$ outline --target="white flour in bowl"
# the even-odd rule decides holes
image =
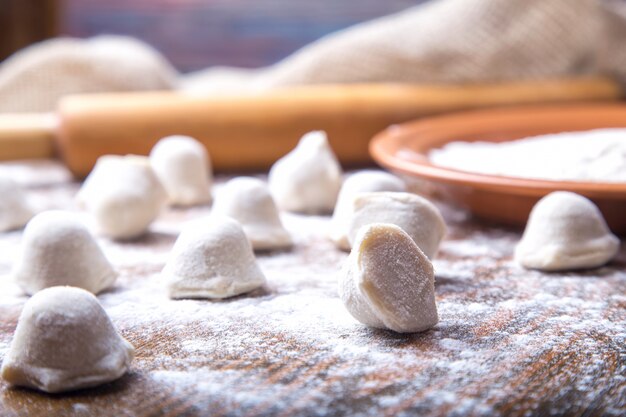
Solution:
[[[433,149],[429,154],[430,161],[436,165],[476,173],[538,179],[575,181],[614,182],[626,182],[626,129],[613,128],[543,135],[502,143],[480,142],[452,142],[439,149]]]

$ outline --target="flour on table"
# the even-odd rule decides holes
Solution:
[[[433,164],[449,168],[481,174],[499,175],[513,177],[554,180],[608,182],[626,182],[626,129],[614,128],[543,135],[512,141],[499,143],[485,142],[451,142],[441,148],[431,150],[428,156]]]
[[[3,161],[0,165],[0,175],[7,176],[19,184],[31,188],[37,188],[64,183],[70,183],[72,180],[72,175],[67,168],[55,160],[45,159],[33,159],[31,160]],[[45,175],[40,174],[45,171]]]
[[[112,289],[97,296],[121,334],[135,346],[137,355],[129,373],[111,387],[58,398],[31,398],[32,393],[13,392],[0,382],[0,407],[8,417],[18,416],[35,409],[70,411],[72,402],[87,405],[92,415],[139,415],[153,409],[174,415],[204,415],[208,409],[218,415],[241,416],[304,415],[407,416],[466,415],[487,416],[515,414],[513,407],[524,407],[518,414],[553,410],[550,414],[581,413],[595,403],[609,416],[623,416],[625,405],[620,396],[626,367],[621,359],[626,343],[626,295],[626,248],[622,248],[615,260],[601,268],[587,271],[545,273],[520,267],[513,259],[513,250],[521,235],[513,230],[482,225],[468,220],[465,212],[437,203],[449,229],[433,262],[439,323],[426,333],[402,334],[367,328],[347,312],[337,293],[338,272],[348,256],[324,235],[330,224],[329,217],[281,213],[281,220],[295,241],[292,250],[257,254],[257,261],[268,281],[267,288],[224,300],[170,300],[166,280],[160,273],[184,222],[207,217],[211,209],[205,205],[186,209],[167,208],[147,234],[136,240],[120,242],[99,237],[98,242],[120,275]],[[6,355],[16,321],[27,298],[8,276],[21,231],[0,234],[0,355]],[[70,209],[77,185],[65,182],[37,189],[43,208]],[[43,178],[50,167],[29,166],[33,178]],[[217,189],[228,178],[216,178]]]

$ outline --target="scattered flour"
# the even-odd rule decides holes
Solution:
[[[452,142],[439,149],[432,150],[429,154],[430,161],[436,165],[475,173],[527,178],[553,180],[611,182],[621,183],[626,181],[626,129],[599,129],[595,130],[544,135],[502,143],[482,142]]]
[[[296,242],[293,250],[258,254],[259,265],[269,281],[266,287],[246,295],[220,301],[196,300],[169,300],[161,271],[183,222],[208,215],[209,206],[185,210],[169,208],[152,227],[152,232],[139,240],[121,243],[99,238],[107,256],[120,273],[116,286],[98,297],[123,336],[134,344],[137,355],[130,373],[108,391],[66,397],[81,405],[63,415],[78,415],[85,408],[92,414],[142,415],[155,410],[168,415],[254,415],[350,415],[357,416],[466,415],[483,416],[515,414],[510,404],[524,407],[523,412],[552,414],[577,413],[594,403],[606,415],[624,415],[626,404],[620,397],[626,376],[626,296],[625,248],[615,262],[601,269],[571,273],[545,273],[524,270],[511,260],[513,248],[519,236],[516,232],[477,225],[442,206],[450,231],[434,261],[437,304],[440,322],[429,332],[407,335],[367,328],[348,315],[337,294],[337,273],[347,256],[325,237],[330,217],[284,214],[281,218]],[[5,355],[18,314],[26,298],[8,277],[20,232],[0,235],[0,357]],[[4,384],[0,382],[0,414],[10,416],[28,412],[28,391],[15,403]],[[54,200],[54,204],[71,208],[75,187],[63,183],[40,190],[42,200]],[[58,398],[36,397],[38,406],[58,407]]]

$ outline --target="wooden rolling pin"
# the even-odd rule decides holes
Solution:
[[[332,146],[344,165],[369,164],[368,143],[373,135],[390,125],[433,114],[492,106],[575,101],[614,100],[621,97],[620,87],[611,80],[593,78],[483,85],[449,86],[426,86],[387,84],[367,85],[332,85],[300,87],[258,94],[211,97],[197,97],[169,92],[106,94],[71,96],[62,99],[56,114],[21,115],[0,115],[0,159],[13,159],[60,156],[77,178],[87,175],[98,157],[105,154],[147,154],[159,138],[174,134],[183,134],[195,137],[208,148],[216,170],[249,170],[266,169],[278,158],[293,148],[301,135],[307,131],[321,129],[327,131]]]

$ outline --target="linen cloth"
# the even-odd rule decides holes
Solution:
[[[434,0],[396,14],[369,21],[329,35],[305,47],[272,66],[254,70],[218,67],[180,76],[158,52],[136,40],[117,38],[82,40],[71,39],[53,40],[25,49],[0,65],[0,111],[39,111],[52,110],[58,98],[65,94],[101,91],[114,91],[179,89],[196,94],[216,94],[249,91],[262,91],[303,84],[374,82],[449,83],[499,82],[553,78],[566,76],[607,75],[626,83],[626,4],[624,0]]]

